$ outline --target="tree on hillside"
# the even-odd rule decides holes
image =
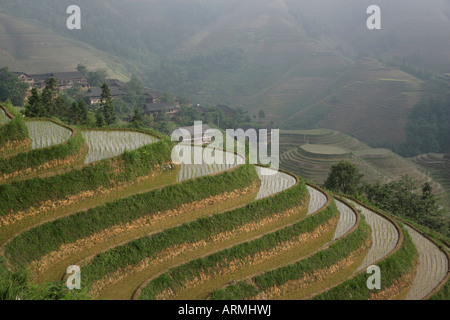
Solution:
[[[143,127],[144,118],[143,117],[140,113],[138,109],[136,109],[135,108],[133,117],[131,119],[131,123],[134,128],[139,128]]]
[[[38,90],[34,86],[31,91],[31,95],[28,100],[28,102],[25,107],[25,116],[28,117],[32,118],[37,117],[41,117],[45,116],[45,111]]]
[[[89,71],[87,75],[89,85],[95,87],[101,87],[103,83],[105,83],[107,79],[107,71],[104,69],[98,69],[100,70],[93,71]]]
[[[55,99],[54,104],[54,112],[51,116],[55,116],[66,123],[69,119],[70,115],[69,114],[69,107],[62,95],[60,95]]]
[[[57,82],[55,78],[50,78],[42,92],[41,97],[42,104],[45,111],[45,116],[49,117],[56,116],[58,112],[56,102],[57,101],[59,97],[59,90]],[[61,101],[59,99],[58,104],[58,106]]]
[[[0,101],[5,101],[9,99],[14,105],[19,106],[23,106],[25,97],[28,89],[28,85],[20,80],[17,76],[9,72],[7,68],[2,68],[0,71]]]
[[[354,164],[347,160],[342,160],[331,167],[330,172],[324,184],[324,187],[330,190],[346,194],[353,195],[357,193],[363,174],[360,173],[358,168]]]
[[[418,102],[411,111],[406,128],[406,140],[399,149],[399,153],[405,156],[411,156],[424,153],[434,152],[445,153],[450,151],[450,99],[446,100],[438,97],[427,97]]]
[[[100,106],[104,119],[107,125],[111,125],[112,124],[116,121],[116,117],[114,109],[113,98],[112,98],[110,90],[107,83],[102,84],[102,90]]]
[[[264,119],[265,117],[265,112],[262,110],[261,109],[258,113],[258,117],[261,119]]]
[[[82,64],[78,64],[77,69],[76,67],[77,71],[78,71],[84,75],[88,75],[88,70],[86,66]]]
[[[79,125],[85,125],[87,121],[88,112],[86,103],[82,100],[78,101],[80,102],[73,102],[70,109],[69,114],[70,114],[69,118],[69,122],[72,124]]]
[[[185,106],[179,110],[178,115],[177,122],[182,126],[190,126],[194,125],[194,121],[197,121],[202,119],[202,117],[200,112],[197,108]]]
[[[381,209],[399,216],[411,219],[421,224],[448,236],[450,233],[448,226],[448,219],[445,215],[443,210],[439,209],[435,196],[432,193],[432,188],[430,183],[422,184],[421,191],[416,182],[410,176],[402,176],[401,179],[385,184],[378,183],[373,185],[365,183],[362,190],[367,199]]]
[[[96,114],[95,116],[96,126],[100,128],[105,126],[106,124],[106,122],[103,113],[99,110]]]
[[[126,83],[123,89],[125,96],[121,99],[125,102],[123,106],[126,106],[126,110],[119,110],[123,113],[131,113],[135,108],[141,109],[145,102],[145,98],[144,94],[145,92],[145,88],[141,80],[137,77],[133,77],[128,83]]]

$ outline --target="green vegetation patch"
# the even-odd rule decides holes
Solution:
[[[255,168],[250,165],[245,165],[231,172],[226,172],[219,175],[203,177],[195,180],[191,180],[184,183],[171,185],[160,190],[156,190],[122,199],[48,223],[39,226],[23,233],[8,244],[5,251],[8,258],[16,265],[27,264],[54,250],[58,249],[62,244],[72,243],[79,239],[85,238],[110,227],[127,223],[144,216],[156,215],[160,212],[177,208],[184,204],[250,186],[258,178]]]
[[[448,280],[441,288],[441,289],[429,298],[429,300],[450,300],[450,283]]]
[[[28,134],[28,130],[26,125],[23,119],[20,115],[14,113],[13,109],[8,107],[4,105],[3,106],[5,109],[1,111],[5,110],[15,116],[9,120],[6,124],[0,126],[0,149],[5,146],[8,142],[22,141],[29,138]]]

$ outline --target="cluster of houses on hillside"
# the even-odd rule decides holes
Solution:
[[[94,105],[101,102],[102,89],[97,87],[90,87],[87,76],[82,73],[78,72],[65,72],[38,74],[28,74],[21,72],[13,72],[18,78],[29,85],[29,89],[35,87],[39,89],[43,89],[51,78],[56,78],[59,90],[65,90],[77,87],[83,89],[85,100],[88,105]],[[174,103],[164,102],[163,93],[150,89],[146,89],[144,94],[145,98],[145,103],[143,108],[144,114],[151,115],[156,119],[165,114],[169,116],[172,120],[177,118],[177,115],[181,108],[178,103]],[[190,133],[191,138],[185,141],[196,144],[209,144],[212,140],[212,135],[208,132],[209,126],[205,124],[201,129],[202,134],[197,137],[194,134],[194,127],[187,127],[179,128],[185,130]],[[107,83],[113,99],[124,97],[126,94],[125,89],[126,83],[116,79],[107,79]],[[233,117],[236,111],[231,107],[224,105],[218,105],[217,109],[221,111],[228,117]],[[268,129],[268,137],[263,137],[257,136],[258,142],[271,142],[271,129],[266,127],[262,129]],[[192,107],[196,108],[202,117],[209,111],[206,108],[198,104]],[[249,125],[242,128],[245,131],[252,128]]]
[[[17,75],[19,79],[28,84],[30,88],[35,87],[39,89],[45,88],[46,83],[52,78],[56,78],[59,88],[63,90],[72,88],[78,84],[81,88],[87,88],[89,87],[87,79],[85,75],[80,72],[76,71],[77,72],[64,72],[40,74],[31,74],[31,75],[21,72],[13,72],[13,74]]]
[[[102,88],[90,87],[87,76],[82,73],[77,71],[78,72],[65,72],[38,74],[29,74],[22,72],[13,72],[18,78],[29,85],[30,90],[34,87],[42,90],[51,78],[55,78],[60,90],[65,90],[78,87],[85,91],[85,100],[88,105],[93,105],[99,103],[101,100]],[[168,114],[172,119],[180,109],[179,103],[172,103],[162,102],[163,93],[149,89],[144,92],[145,98],[144,112],[157,118],[163,113]],[[125,83],[116,79],[108,79],[107,82],[113,99],[122,97],[126,94],[124,90]]]

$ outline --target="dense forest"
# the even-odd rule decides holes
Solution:
[[[423,99],[415,105],[410,114],[408,119],[408,123],[406,129],[407,137],[405,143],[399,147],[398,152],[403,155],[408,156],[413,156],[418,154],[434,152],[437,153],[446,153],[450,152],[450,100],[437,97],[428,97]]]

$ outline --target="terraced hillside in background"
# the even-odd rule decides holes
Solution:
[[[415,163],[398,155],[387,149],[374,149],[355,138],[337,131],[326,129],[313,129],[311,130],[282,130],[280,136],[280,157],[281,167],[320,185],[324,182],[332,165],[343,159],[349,160],[355,164],[364,175],[364,180],[373,183],[377,181],[384,183],[399,179],[403,175],[409,175],[419,183],[431,182],[435,194],[442,194],[444,190],[440,183],[442,181],[433,179],[426,171]]]
[[[448,280],[449,255],[442,245],[415,228],[353,200],[335,196],[290,173],[247,164],[244,157],[224,151],[217,151],[218,159],[231,155],[235,161],[228,165],[180,165],[171,161],[173,145],[166,137],[143,131],[86,129],[80,135],[88,148],[85,157],[94,152],[96,161],[82,161],[67,167],[54,167],[43,176],[18,178],[13,181],[0,183],[0,247],[4,265],[11,271],[26,267],[30,270],[33,283],[40,284],[65,280],[67,267],[74,264],[81,266],[82,288],[67,295],[71,298],[114,299],[320,299],[425,299],[437,293],[446,295],[443,286]],[[366,285],[366,267],[376,263],[381,269],[383,282],[380,290],[369,290]],[[62,128],[37,131],[30,137],[32,141],[53,141],[47,134],[66,131]],[[30,150],[30,154],[39,150],[48,150],[69,143],[70,139],[47,148]],[[346,142],[334,149],[336,155],[343,156],[348,152],[341,152]],[[11,298],[29,299],[26,290]],[[312,150],[307,146],[305,152],[323,152],[323,146]],[[96,142],[107,147],[95,148]],[[334,133],[327,138],[335,139]]]

